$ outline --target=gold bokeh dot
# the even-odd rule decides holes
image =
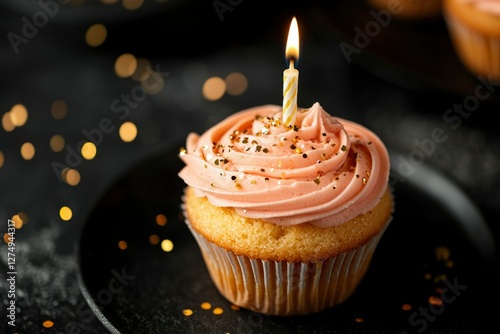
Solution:
[[[106,39],[107,35],[107,31],[106,27],[102,24],[94,24],[88,28],[86,32],[85,39],[87,44],[92,47],[96,47],[102,45]]]
[[[161,243],[161,247],[163,251],[168,252],[172,251],[173,247],[173,243],[172,241],[168,239],[164,239]]]
[[[63,136],[61,135],[53,135],[50,140],[50,144],[49,142],[50,147],[53,152],[59,152],[63,150],[65,145],[65,140]]]
[[[95,157],[97,153],[97,149],[94,143],[90,142],[87,142],[82,145],[81,152],[82,157],[86,159],[87,160],[91,160]]]
[[[137,60],[135,56],[129,53],[126,53],[121,55],[116,59],[114,67],[116,75],[117,75],[122,78],[130,77],[135,71],[137,67]]]
[[[60,218],[65,221],[69,221],[72,217],[72,211],[68,206],[64,206],[60,208],[59,213]]]
[[[15,129],[15,125],[12,122],[11,115],[10,117],[10,112],[7,112],[3,114],[2,119],[2,126],[5,131],[10,132],[14,130]]]
[[[208,310],[212,308],[212,305],[208,302],[205,302],[201,303],[200,307],[204,310]]]
[[[5,233],[4,236],[4,241],[7,245],[10,242],[12,242],[12,236],[8,234],[10,233]]]
[[[155,234],[151,234],[149,238],[149,242],[153,245],[157,245],[159,242],[159,236]]]
[[[125,142],[131,142],[136,138],[137,134],[137,128],[135,124],[129,121],[127,121],[122,124],[119,129],[119,135],[121,139]]]
[[[12,107],[10,114],[11,121],[13,125],[18,127],[23,126],[26,122],[28,118],[28,112],[25,106],[21,104],[17,104]]]
[[[147,74],[149,69],[151,68],[151,64],[150,61],[144,58],[141,58],[137,59],[137,65],[135,70],[131,77],[136,81],[140,81],[144,74]]]
[[[157,224],[157,225],[162,226],[163,226],[167,224],[167,217],[163,214],[158,214],[155,219],[155,220]]]
[[[100,0],[102,3],[110,5],[108,4],[115,4],[119,2],[119,0]]]
[[[218,315],[223,314],[224,311],[223,310],[221,307],[217,307],[213,309],[213,313],[214,315]]]
[[[4,165],[4,161],[5,161],[4,155],[2,151],[0,151],[0,168]]]
[[[79,172],[78,171],[78,170],[71,168],[67,167],[65,168],[64,168],[61,174],[63,181],[69,185],[74,186],[78,185],[80,181],[81,177]]]
[[[139,8],[143,5],[144,1],[145,0],[122,0],[122,4],[125,9],[130,10],[135,10]]]
[[[229,74],[225,79],[227,93],[231,95],[239,95],[243,94],[246,90],[248,86],[248,82],[246,77],[243,74],[236,72]]]
[[[68,111],[68,107],[66,102],[62,100],[57,100],[52,103],[51,108],[51,113],[53,118],[56,119],[62,119],[66,116]]]
[[[21,147],[20,152],[21,152],[21,156],[26,160],[30,160],[34,157],[35,153],[35,148],[33,144],[29,142],[25,142]]]
[[[203,85],[202,90],[202,94],[204,98],[208,100],[213,101],[220,99],[224,94],[226,89],[226,84],[224,80],[222,78],[218,77],[212,77],[208,79],[207,79]]]
[[[121,241],[118,242],[118,245],[119,249],[123,250],[127,249],[128,245],[126,241],[121,240]]]

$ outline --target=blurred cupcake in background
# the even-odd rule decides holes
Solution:
[[[442,0],[366,0],[369,5],[374,8],[380,10],[388,10],[397,18],[405,20],[425,20],[441,18],[441,14]]]
[[[476,75],[480,75],[495,80],[500,80],[500,0],[444,0],[443,7],[443,12],[448,28],[449,33],[458,56],[466,68],[472,73]]]

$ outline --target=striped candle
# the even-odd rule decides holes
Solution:
[[[290,60],[290,64],[288,69],[284,70],[283,75],[283,113],[282,120],[285,126],[295,126],[297,106],[298,78],[299,72],[294,67],[294,62],[298,59],[299,53],[299,39],[297,22],[295,17],[293,17],[288,36],[286,47],[286,58]]]

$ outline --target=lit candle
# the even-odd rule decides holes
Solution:
[[[293,17],[290,27],[286,47],[286,59],[289,60],[289,68],[283,71],[283,114],[282,119],[285,126],[295,126],[297,106],[298,78],[299,71],[294,68],[294,62],[298,61],[299,53],[299,38],[297,21],[295,17]]]

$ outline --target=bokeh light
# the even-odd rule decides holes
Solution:
[[[106,27],[102,24],[94,24],[88,28],[86,32],[85,39],[87,44],[92,47],[96,47],[102,45],[106,39],[107,35],[107,31]]]
[[[73,186],[75,186],[79,184],[81,178],[80,174],[78,170],[71,168],[67,167],[66,166],[61,173],[62,180],[67,184]]]
[[[64,149],[65,143],[64,137],[61,135],[53,135],[50,140],[50,144],[49,142],[50,147],[53,152],[60,152]]]
[[[87,160],[91,160],[95,157],[97,153],[97,149],[94,143],[90,142],[87,142],[82,145],[81,152],[82,157]]]
[[[122,78],[124,78],[132,76],[136,70],[137,66],[137,60],[135,56],[129,53],[124,53],[117,58],[115,62],[114,68],[116,75]]]
[[[17,127],[23,126],[26,122],[28,118],[28,112],[25,106],[21,104],[17,104],[12,107],[12,108],[10,112],[10,116],[12,124]]]
[[[161,247],[163,251],[168,252],[172,251],[173,247],[173,243],[172,241],[168,239],[164,239],[161,243]]]
[[[231,73],[225,78],[226,88],[227,93],[231,95],[239,95],[243,94],[246,90],[248,86],[248,81],[246,77],[241,73],[237,72],[232,72],[234,73]]]
[[[125,142],[130,142],[134,140],[136,138],[137,134],[137,128],[135,124],[129,121],[127,121],[122,124],[119,129],[119,135],[121,139]]]
[[[52,103],[51,108],[51,113],[53,118],[56,119],[62,119],[66,116],[68,111],[68,107],[65,101],[61,100],[57,100]]]
[[[135,10],[139,8],[143,5],[144,1],[145,0],[122,0],[122,4],[125,9],[130,10]]]
[[[226,88],[226,84],[224,80],[222,78],[218,77],[209,77],[211,78],[207,79],[203,85],[202,90],[202,94],[204,98],[210,101],[214,101],[219,99],[224,95]]]
[[[71,220],[73,214],[71,209],[67,206],[62,206],[59,211],[59,215],[62,220],[67,221]]]
[[[20,151],[22,158],[26,160],[30,160],[34,157],[35,153],[35,148],[33,144],[29,142],[25,142],[21,147]]]

